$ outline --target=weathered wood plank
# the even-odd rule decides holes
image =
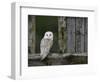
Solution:
[[[81,39],[81,43],[80,52],[82,52],[83,54],[84,50],[84,28],[85,24],[84,19],[83,17],[81,21],[80,33]]]
[[[88,45],[88,18],[85,18],[84,21],[85,22],[84,25],[85,25],[84,28],[84,41],[85,39],[84,44],[84,52],[87,52],[88,50],[87,51],[88,47],[87,49]]]
[[[66,24],[65,17],[58,17],[58,39],[60,51],[63,53],[65,52],[67,42],[66,44],[67,41],[66,30]]]
[[[67,52],[72,53],[76,52],[75,51],[75,18],[73,17],[68,17],[66,18],[67,28]]]
[[[75,49],[76,53],[79,53],[81,50],[80,51],[81,47],[81,34],[80,29],[82,26],[82,18],[76,18],[76,24],[75,37],[76,37],[75,40],[76,40],[75,43],[75,47],[76,51]]]
[[[29,15],[28,18],[28,52],[31,53],[35,53],[35,31],[36,33],[35,28],[35,16],[31,15]]]
[[[47,57],[50,58],[63,58],[71,55],[74,56],[87,56],[87,53],[73,53],[75,54],[70,53],[60,54],[54,53],[52,54],[51,54]],[[28,59],[40,59],[41,58],[39,54],[30,54],[28,57]]]

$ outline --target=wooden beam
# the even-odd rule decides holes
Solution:
[[[54,54],[50,54],[48,57],[48,58],[52,58],[56,59],[57,58],[63,58],[71,55],[74,56],[87,56],[87,53],[73,53],[75,54],[69,53],[62,54],[52,53]],[[40,59],[41,58],[39,54],[29,54],[28,57],[28,59]]]

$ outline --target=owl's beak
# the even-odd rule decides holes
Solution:
[[[50,38],[47,38],[47,40],[50,40]]]

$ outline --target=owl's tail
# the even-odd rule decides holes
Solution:
[[[41,56],[41,61],[45,59],[47,56],[47,54],[43,54],[39,55]]]

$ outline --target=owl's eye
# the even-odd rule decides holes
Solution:
[[[51,36],[51,35],[52,34],[48,35]]]
[[[48,36],[48,34],[45,35]]]

